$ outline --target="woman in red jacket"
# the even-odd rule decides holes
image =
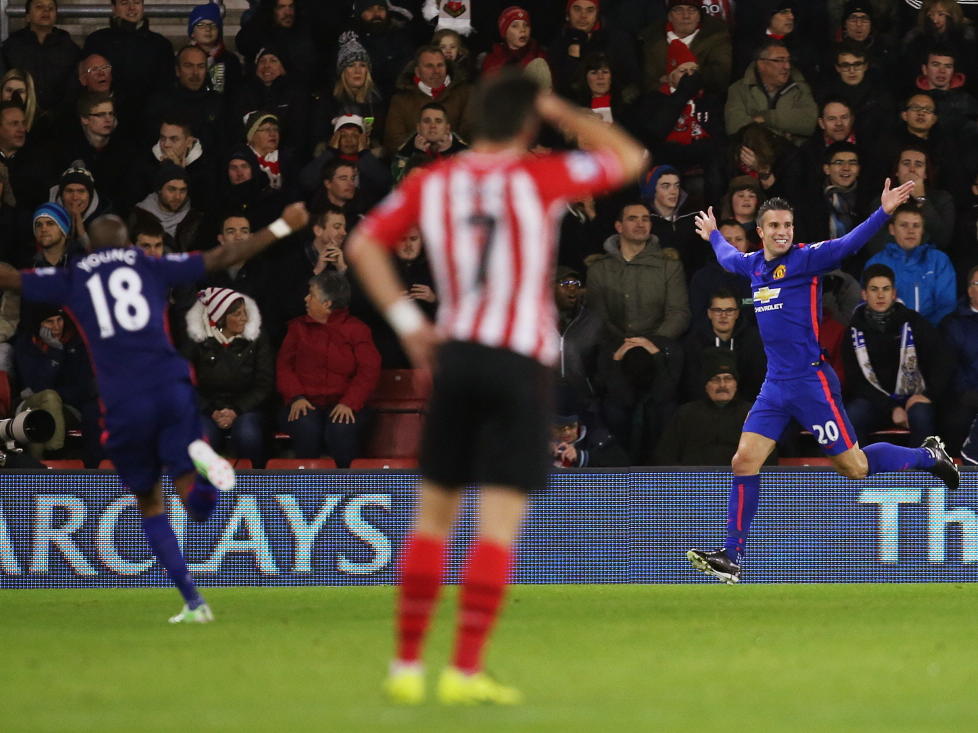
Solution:
[[[348,313],[350,287],[344,275],[328,270],[311,278],[305,300],[307,315],[291,320],[277,359],[277,388],[287,408],[286,429],[292,437],[293,450],[296,458],[319,458],[324,446],[340,468],[348,467],[357,454],[363,406],[377,384],[381,361],[368,326]]]

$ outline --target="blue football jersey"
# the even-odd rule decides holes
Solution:
[[[203,257],[198,253],[169,254],[161,258],[148,257],[135,247],[101,249],[82,257],[72,258],[66,268],[44,268],[22,272],[22,291],[24,299],[64,306],[84,336],[96,376],[101,400],[108,406],[124,400],[131,394],[153,388],[174,379],[188,379],[189,364],[176,352],[169,337],[166,314],[171,286],[199,281],[204,275]]]
[[[889,217],[880,207],[867,219],[841,238],[805,245],[793,245],[785,254],[770,261],[764,260],[764,250],[743,254],[727,242],[717,229],[712,232],[710,240],[718,260],[724,269],[748,277],[751,283],[756,316],[767,358],[767,378],[784,379],[802,376],[809,365],[817,365],[823,360],[818,340],[822,292],[820,275],[837,268],[844,258],[857,251],[888,221]]]

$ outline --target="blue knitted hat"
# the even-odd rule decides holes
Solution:
[[[217,25],[219,32],[223,33],[223,21],[221,17],[220,5],[216,3],[209,2],[192,7],[188,21],[188,36],[192,35],[194,27],[201,21],[211,21]]]
[[[39,217],[49,217],[54,221],[66,236],[69,234],[71,227],[71,220],[70,216],[64,207],[54,201],[40,205],[35,211],[32,218],[32,225]]]
[[[655,198],[655,191],[658,181],[662,175],[668,174],[679,175],[678,170],[671,165],[663,164],[652,168],[646,173],[640,184],[640,194],[642,201],[649,202]]]

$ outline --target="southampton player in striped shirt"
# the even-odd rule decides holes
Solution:
[[[853,480],[888,471],[921,470],[933,474],[954,490],[959,484],[959,474],[938,436],[928,437],[920,448],[906,448],[880,442],[860,449],[854,431],[843,408],[838,379],[822,355],[818,340],[821,305],[821,275],[838,267],[842,260],[860,249],[882,226],[913,190],[912,180],[892,190],[887,178],[881,197],[881,207],[842,238],[806,245],[793,245],[793,212],[789,204],[781,198],[770,199],[760,207],[757,219],[762,250],[743,254],[727,242],[717,228],[712,209],[696,217],[697,232],[712,245],[719,262],[726,270],[749,278],[768,365],[766,377],[760,393],[745,422],[736,454],[732,459],[733,481],[728,503],[727,536],[724,547],[714,551],[688,550],[687,557],[696,569],[729,583],[739,582],[746,539],[758,505],[760,479],[759,470],[792,418],[810,430],[839,473]]]
[[[204,253],[180,253],[151,258],[130,243],[124,223],[116,216],[101,216],[89,226],[91,253],[71,259],[66,267],[19,271],[0,262],[0,289],[22,290],[24,300],[64,305],[85,338],[98,386],[104,428],[102,438],[106,454],[116,467],[121,483],[135,495],[144,533],[152,551],[185,600],[182,610],[170,619],[171,623],[209,622],[214,617],[196,587],[166,514],[160,476],[165,468],[190,518],[201,523],[208,518],[217,502],[217,491],[231,490],[235,482],[234,469],[202,440],[203,431],[188,363],[174,349],[167,333],[166,316],[170,286],[199,282],[207,271],[221,270],[254,256],[276,240],[306,225],[308,217],[303,204],[291,204],[276,222],[241,242],[230,242]]]
[[[423,639],[443,578],[446,542],[459,511],[461,488],[474,483],[480,486],[478,527],[463,573],[454,659],[439,677],[437,694],[443,704],[516,703],[520,695],[481,672],[482,648],[499,611],[511,566],[511,551],[529,496],[546,488],[549,471],[549,422],[552,368],[559,352],[552,284],[556,250],[556,222],[568,198],[604,192],[636,179],[645,166],[645,150],[620,129],[541,91],[528,79],[504,72],[480,88],[474,105],[478,131],[471,149],[413,174],[357,227],[348,245],[348,254],[369,294],[397,331],[416,366],[426,366],[434,358],[433,390],[422,443],[420,501],[414,528],[400,556],[400,584],[397,615],[397,651],[384,689],[395,702],[420,703],[425,694],[420,658]],[[440,299],[436,331],[404,293],[391,265],[390,253],[404,233],[419,223]],[[534,157],[526,151],[536,136],[540,119],[575,136],[586,150]]]

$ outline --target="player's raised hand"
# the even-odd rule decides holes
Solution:
[[[294,232],[303,228],[308,224],[309,216],[304,203],[300,202],[296,202],[286,206],[281,216]]]
[[[718,228],[712,206],[705,211],[700,211],[695,217],[695,227],[697,232],[705,241],[709,241],[711,233]]]
[[[883,191],[881,195],[881,206],[886,214],[892,214],[896,208],[907,201],[914,190],[915,182],[911,180],[891,190],[891,181],[888,177],[885,181]]]

